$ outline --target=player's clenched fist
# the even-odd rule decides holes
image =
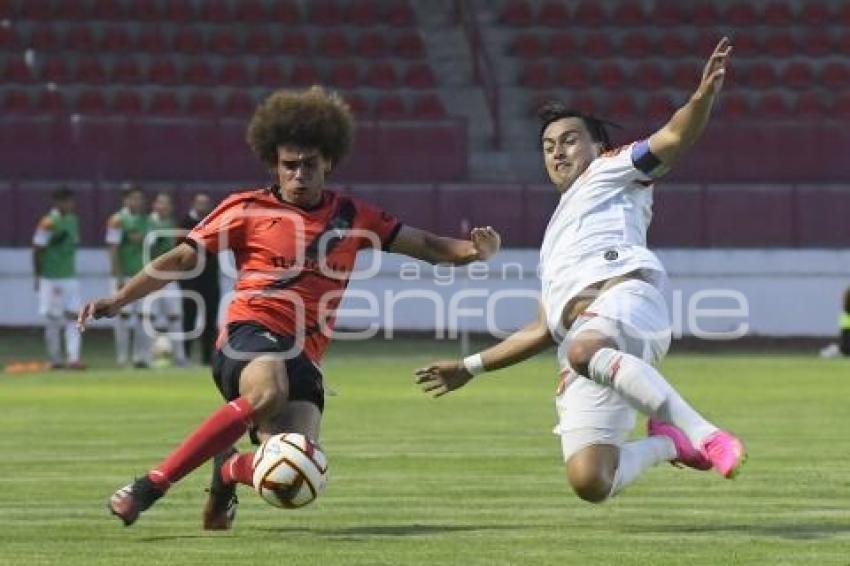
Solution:
[[[79,313],[77,321],[77,325],[80,331],[84,331],[89,320],[103,318],[109,318],[118,314],[120,307],[117,302],[110,298],[106,298],[88,302]]]
[[[416,378],[416,383],[421,385],[423,392],[432,394],[434,397],[438,397],[463,386],[473,377],[465,367],[459,361],[443,361],[434,363],[424,368],[416,370],[415,374]]]
[[[470,237],[474,247],[478,253],[478,259],[483,261],[488,259],[494,255],[499,251],[501,244],[501,236],[490,226],[482,228],[480,227],[473,228],[470,233]]]

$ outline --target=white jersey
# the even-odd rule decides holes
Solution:
[[[666,276],[663,266],[657,257],[646,248],[646,233],[652,216],[653,178],[661,173],[658,160],[649,152],[647,140],[642,140],[607,153],[593,160],[587,169],[562,196],[547,226],[540,253],[540,274],[542,282],[542,299],[550,331],[556,340],[563,341],[564,333],[561,324],[564,309],[570,300],[591,284],[637,270],[645,270],[650,280],[660,285]]]

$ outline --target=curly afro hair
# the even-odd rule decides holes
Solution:
[[[256,110],[247,129],[246,140],[255,154],[265,163],[273,168],[277,163],[279,145],[292,145],[303,148],[316,148],[322,156],[330,161],[332,167],[336,167],[349,151],[353,136],[354,120],[350,109],[338,93],[325,91],[322,87],[314,86],[304,90],[279,90],[270,95]]]

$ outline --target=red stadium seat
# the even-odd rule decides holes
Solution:
[[[831,14],[825,5],[818,1],[807,1],[802,4],[801,13],[800,11],[799,20],[808,26],[817,27],[823,26],[831,23]]]
[[[318,50],[320,54],[326,57],[331,57],[335,58],[348,56],[352,54],[352,46],[347,36],[342,32],[338,30],[331,30],[322,34],[318,41]]]
[[[127,29],[122,26],[109,26],[106,30],[100,42],[100,49],[107,52],[123,52],[130,51],[133,46],[133,42]]]
[[[274,37],[266,29],[251,29],[246,39],[246,49],[249,53],[263,55],[274,53],[276,49],[276,45]]]
[[[705,27],[717,25],[721,22],[721,18],[715,3],[710,0],[705,0],[693,8],[691,12],[691,16],[689,20],[690,24],[700,27]]]
[[[81,92],[78,96],[75,109],[77,113],[90,115],[97,114],[106,114],[108,110],[107,102],[101,90],[91,90]]]
[[[576,25],[583,26],[601,26],[606,24],[607,16],[603,7],[599,2],[592,0],[581,0],[576,8],[573,20]]]
[[[342,23],[343,19],[340,7],[335,0],[314,0],[309,3],[311,7],[310,20],[311,24],[319,26],[336,26]]]
[[[676,110],[676,106],[668,95],[664,93],[654,93],[649,98],[644,109],[644,113],[652,119],[660,119],[662,120],[671,117]]]
[[[128,56],[117,60],[111,72],[111,81],[126,84],[135,84],[141,82],[143,78],[142,72],[136,57]]]
[[[828,114],[828,108],[823,99],[817,91],[809,90],[801,93],[796,100],[793,109],[793,115],[797,117],[806,118],[814,118],[823,117]]]
[[[805,89],[815,87],[814,82],[815,74],[810,64],[802,61],[793,61],[784,68],[780,76],[780,81],[786,86],[796,89]]]
[[[160,3],[156,0],[136,0],[136,1],[129,3],[129,11],[130,19],[146,22],[159,21],[163,16]]]
[[[542,5],[537,18],[538,25],[556,28],[560,28],[569,24],[570,18],[565,4],[558,0],[549,0]]]
[[[228,59],[222,66],[220,70],[218,82],[225,85],[234,86],[252,86],[253,81],[250,70],[248,66],[248,62],[242,59]]]
[[[5,68],[3,72],[3,82],[21,84],[33,82],[35,80],[33,72],[23,59],[15,58],[7,59]]]
[[[63,58],[54,57],[47,60],[42,69],[41,77],[44,81],[53,82],[63,82],[68,78],[70,74],[68,70],[66,62]]]
[[[587,71],[583,65],[574,61],[568,61],[560,64],[556,72],[556,83],[560,86],[575,88],[580,89],[588,88],[591,84]]]
[[[782,93],[773,91],[763,94],[757,102],[754,111],[755,115],[759,117],[776,118],[788,118],[790,113],[789,105]]]
[[[147,79],[149,83],[164,85],[172,85],[177,83],[178,79],[178,73],[177,68],[173,60],[169,58],[161,58],[153,61],[150,65],[148,70]]]
[[[17,15],[16,10],[16,5],[13,5],[13,0],[0,0],[0,19],[10,19]]]
[[[623,91],[618,91],[608,95],[605,107],[605,112],[612,118],[623,120],[634,119],[638,113],[638,109],[632,96]],[[599,112],[598,108],[599,104],[593,99],[591,99],[594,105],[594,111]]]
[[[411,116],[418,119],[442,119],[448,116],[446,111],[439,97],[433,93],[427,93],[416,98],[412,109]]]
[[[850,32],[845,32],[837,37],[835,42],[835,46],[839,52],[843,55],[850,55]]]
[[[17,89],[6,90],[3,102],[3,112],[7,114],[22,114],[30,112],[32,109],[32,103],[26,91]]]
[[[218,114],[218,106],[214,96],[208,90],[192,92],[189,98],[187,106],[187,113],[194,116],[205,117],[210,117]]]
[[[20,9],[21,19],[28,20],[45,21],[50,20],[53,16],[53,12],[50,0],[29,0],[20,3]]]
[[[295,86],[300,87],[305,87],[314,85],[322,82],[319,72],[315,67],[307,63],[295,63],[290,76],[290,83]]]
[[[369,117],[369,102],[361,95],[352,93],[345,96],[345,100],[353,114],[359,119],[364,119]]]
[[[283,23],[293,25],[298,24],[302,21],[302,16],[300,11],[299,4],[294,0],[279,0],[272,4],[271,13],[271,18],[273,23]]]
[[[398,76],[395,68],[391,63],[385,62],[379,62],[370,66],[366,74],[366,84],[374,88],[382,89],[395,88],[398,84]]]
[[[414,32],[404,33],[398,36],[395,42],[394,49],[394,54],[401,57],[409,59],[419,59],[425,57],[425,46],[418,32]]]
[[[181,112],[180,104],[175,94],[170,91],[158,91],[151,96],[148,111],[149,114],[166,116],[175,116]]]
[[[832,90],[842,90],[850,86],[850,69],[846,63],[834,61],[825,64],[821,69],[819,81],[826,87]]]
[[[760,18],[752,3],[748,2],[735,2],[727,9],[723,15],[724,22],[729,23],[735,26],[741,26],[745,27],[757,25]]]
[[[263,3],[258,0],[241,0],[236,3],[234,15],[235,19],[240,22],[262,23],[266,21],[268,17]]]
[[[87,26],[81,25],[70,27],[65,37],[64,45],[66,49],[74,51],[92,51],[97,47],[97,43],[91,29]]]
[[[227,28],[215,30],[209,41],[209,50],[215,53],[229,55],[239,52],[241,49],[241,42],[239,36]]]
[[[437,87],[437,81],[429,64],[425,63],[415,63],[408,66],[404,75],[403,84],[407,87],[417,89],[432,89]]]
[[[837,12],[834,19],[836,23],[846,28],[846,27],[850,26],[850,4],[844,3]]]
[[[381,22],[377,3],[373,0],[362,0],[357,2],[352,2],[348,4],[345,10],[345,18],[346,23],[353,24],[357,26],[370,26],[379,25]]]
[[[644,25],[646,19],[646,15],[640,3],[636,2],[622,2],[617,5],[612,14],[611,20],[613,25],[626,28]]]
[[[656,47],[658,54],[666,58],[688,57],[694,54],[694,47],[691,41],[687,36],[672,30],[671,32],[662,34],[657,43]]]
[[[91,58],[84,58],[79,60],[76,67],[75,80],[77,82],[89,84],[102,84],[106,82],[107,78],[106,72],[102,64],[99,60]]]
[[[329,79],[331,84],[339,88],[348,89],[353,89],[360,85],[359,66],[355,63],[350,61],[346,61],[333,66]]]
[[[188,27],[180,27],[174,35],[174,49],[179,52],[190,54],[200,54],[204,49],[204,43],[202,37],[196,28]]]
[[[843,92],[838,95],[833,106],[832,111],[835,116],[842,118],[850,118],[850,92]]]
[[[257,105],[255,101],[246,91],[233,91],[229,94],[225,103],[225,112],[228,117],[233,118],[242,118],[250,116],[255,110]]]
[[[665,87],[667,79],[664,69],[656,63],[647,61],[639,64],[635,67],[632,76],[632,81],[640,88],[649,90],[653,90]]]
[[[407,114],[404,102],[400,96],[394,94],[390,94],[379,97],[375,107],[376,115],[379,120],[390,120],[407,118]]]
[[[578,49],[576,41],[573,35],[568,33],[563,32],[552,36],[549,42],[549,49],[548,54],[556,58],[571,56],[578,53]]]
[[[507,0],[503,5],[499,18],[499,20],[502,24],[517,27],[530,25],[532,21],[532,15],[529,3],[525,0]]]
[[[748,98],[742,93],[738,91],[729,91],[721,95],[718,106],[718,117],[726,119],[732,119],[736,118],[747,117],[751,115],[751,107]]]
[[[804,54],[813,57],[822,57],[831,54],[836,47],[833,43],[832,38],[821,30],[811,30],[802,37],[799,43],[801,49]]]
[[[670,83],[674,88],[682,90],[692,90],[696,88],[699,83],[701,75],[701,70],[700,66],[691,61],[683,61],[675,65],[671,77]]]
[[[183,82],[191,85],[208,86],[215,84],[215,79],[213,71],[206,59],[191,60],[184,66],[182,76]]]
[[[278,63],[273,60],[260,60],[257,70],[256,79],[259,84],[266,87],[276,88],[284,85],[285,81],[284,75]]]
[[[740,74],[738,80],[741,83],[756,89],[760,90],[774,86],[777,82],[776,70],[773,64],[768,62],[761,61],[752,64],[747,67],[746,72]]]
[[[602,98],[598,96],[594,96],[586,92],[573,94],[569,98],[569,103],[572,109],[587,113],[599,115],[605,113],[606,109],[602,103]],[[628,102],[632,99],[627,98]]]
[[[549,67],[547,64],[541,61],[534,61],[522,66],[518,82],[521,86],[532,89],[540,89],[547,88],[552,84]]]
[[[91,12],[91,17],[96,20],[113,21],[119,21],[123,20],[125,16],[122,4],[116,0],[95,0]],[[73,5],[76,4],[81,7],[75,13],[79,13],[79,17],[73,19],[86,19],[85,6],[80,2],[71,2],[67,4]]]
[[[406,0],[396,0],[391,2],[385,8],[385,18],[392,26],[397,28],[404,27],[412,27],[416,25],[416,14]]]
[[[221,23],[230,23],[236,18],[229,3],[225,0],[207,0],[201,4],[201,12],[200,19],[212,22]]]
[[[638,59],[646,57],[653,53],[653,46],[650,37],[642,31],[633,31],[627,33],[623,38],[619,52],[625,57]]]
[[[0,27],[0,49],[8,50],[10,51],[17,48],[22,43],[19,35],[15,29],[11,27]]]
[[[626,84],[626,76],[622,66],[618,61],[602,61],[596,69],[596,82],[600,87],[614,89],[623,88]]]
[[[356,44],[356,52],[361,56],[369,58],[378,58],[385,57],[389,52],[389,47],[384,33],[377,31],[368,31],[359,35]]]
[[[171,52],[172,46],[169,36],[165,34],[159,26],[145,26],[142,30],[138,37],[137,44],[137,48],[144,52],[155,53],[160,53]]]
[[[798,51],[798,47],[794,38],[788,31],[779,30],[772,33],[764,39],[762,50],[772,57],[781,58],[786,58],[793,55]]]
[[[30,45],[35,49],[41,51],[47,51],[59,49],[59,42],[58,35],[52,26],[44,25],[38,25],[33,28],[30,34]]]
[[[765,8],[762,20],[765,25],[772,26],[786,26],[791,25],[794,20],[794,16],[789,5],[786,0],[776,0],[769,3]]]
[[[748,58],[756,56],[761,52],[762,48],[758,40],[754,34],[746,33],[742,33],[731,38],[731,44],[733,45],[737,58]],[[709,32],[700,35],[700,55],[708,56],[715,48],[719,40],[718,34]]]
[[[304,55],[308,53],[310,49],[309,41],[307,37],[303,32],[293,30],[286,33],[283,37],[281,44],[281,49],[284,54],[292,56],[293,55]]]
[[[165,15],[167,20],[178,23],[190,23],[195,22],[197,18],[193,4],[188,0],[169,0],[165,5]]]
[[[540,57],[544,51],[543,45],[537,33],[529,34],[517,34],[514,38],[510,50],[513,55],[526,59],[534,59]]]
[[[143,105],[140,96],[136,91],[126,90],[122,90],[115,93],[111,105],[111,109],[113,113],[121,115],[136,115],[141,113]]]
[[[585,57],[597,59],[602,58],[608,58],[614,56],[615,50],[611,40],[609,34],[600,32],[590,32],[585,38],[582,45],[582,52]]]
[[[64,113],[66,108],[64,96],[60,90],[45,90],[40,94],[36,104],[37,111],[41,113],[49,113],[51,114]]]
[[[656,26],[665,27],[677,26],[686,21],[686,17],[683,11],[683,3],[675,2],[656,2],[653,9],[648,16],[648,21]]]

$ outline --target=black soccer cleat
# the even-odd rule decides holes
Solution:
[[[238,501],[236,494],[236,484],[225,484],[221,477],[221,469],[224,463],[238,451],[233,447],[215,456],[213,460],[213,469],[210,487],[206,490],[209,495],[203,511],[203,529],[208,530],[226,530],[230,529],[235,518]]]
[[[111,513],[121,519],[125,526],[130,526],[136,521],[141,513],[153,505],[164,493],[146,475],[117,490],[111,497],[108,503],[108,507]]]

